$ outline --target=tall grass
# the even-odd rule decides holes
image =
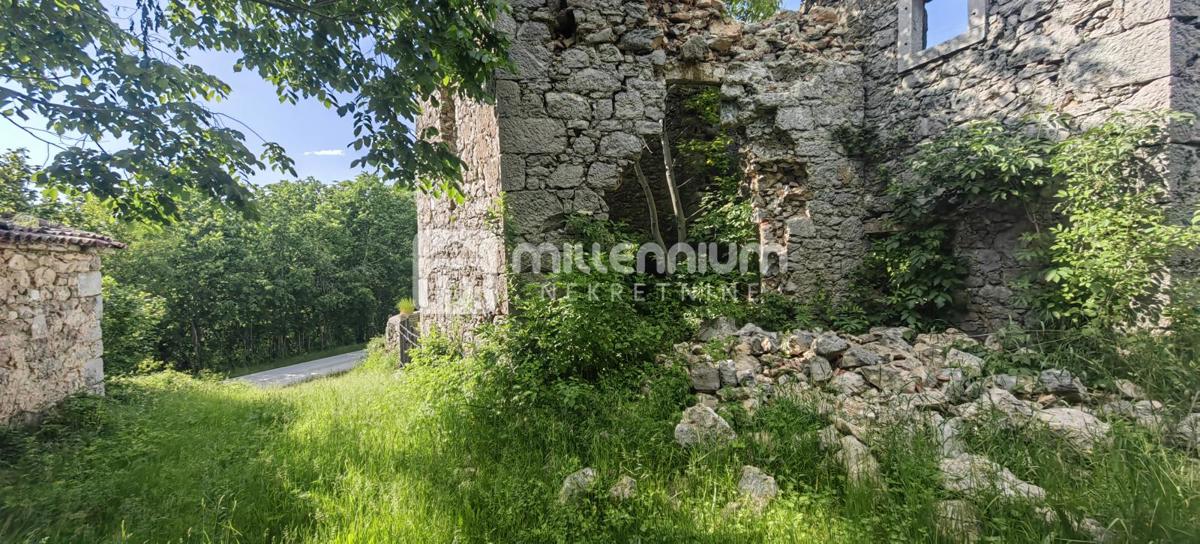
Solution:
[[[684,450],[674,443],[671,430],[689,399],[684,373],[675,367],[654,366],[604,377],[595,384],[570,389],[575,398],[531,404],[519,410],[505,403],[475,359],[392,372],[384,355],[376,351],[364,367],[347,375],[281,390],[260,390],[168,373],[114,382],[109,398],[73,400],[36,431],[9,431],[0,438],[0,542],[845,542],[928,541],[940,538],[933,515],[935,502],[946,497],[936,482],[936,444],[926,434],[888,434],[873,443],[884,476],[881,488],[848,489],[841,468],[818,445],[816,432],[829,423],[802,402],[781,399],[737,420],[739,438],[729,446]],[[1048,488],[1053,506],[1126,522],[1130,540],[1184,541],[1200,532],[1193,461],[1125,433],[1087,462],[1041,446],[982,431],[971,436],[972,444],[1015,470],[1022,459],[1038,461],[1018,474]],[[1028,509],[984,503],[984,535],[1008,542],[1078,537],[1067,528],[1035,521]],[[731,509],[741,466],[755,464],[778,479],[781,495],[761,514]],[[562,505],[556,497],[563,477],[588,465],[601,475],[593,495]],[[636,498],[623,502],[609,498],[606,489],[624,474],[637,479]]]

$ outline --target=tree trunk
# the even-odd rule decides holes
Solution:
[[[665,173],[665,180],[670,197],[676,226],[677,242],[682,243],[687,241],[686,218],[683,209],[681,199],[676,181],[672,153],[668,135],[664,122],[661,133],[661,143],[664,161]]]
[[[645,196],[647,203],[651,234],[655,242],[666,252],[666,245],[661,233],[655,200],[651,187],[639,163],[635,161],[634,166],[635,174]]]

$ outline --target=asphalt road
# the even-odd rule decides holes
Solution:
[[[277,368],[238,377],[233,379],[249,382],[260,387],[284,387],[316,379],[346,372],[352,369],[362,362],[366,354],[365,349],[284,367]]]

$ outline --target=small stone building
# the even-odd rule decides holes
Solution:
[[[67,228],[47,221],[0,215],[0,344],[0,424],[19,423],[34,420],[42,412],[70,395],[82,392],[100,394],[104,392],[101,329],[102,300],[101,293],[101,253],[125,246],[104,236]]]
[[[722,128],[734,131],[761,242],[787,247],[787,267],[765,273],[762,287],[800,298],[843,291],[890,210],[877,167],[850,155],[834,137],[839,128],[876,129],[907,139],[901,157],[922,141],[969,120],[987,118],[1010,121],[1039,112],[1059,112],[1090,124],[1122,109],[1200,112],[1200,0],[966,0],[960,4],[967,31],[945,43],[926,44],[925,0],[812,0],[803,12],[783,12],[761,23],[742,24],[731,19],[719,0],[515,0],[498,25],[512,37],[513,70],[496,74],[496,104],[471,103],[448,96],[418,124],[435,127],[466,163],[465,204],[420,197],[418,267],[423,321],[441,325],[478,322],[505,312],[506,243],[556,243],[562,236],[566,217],[579,212],[606,219],[629,213],[621,207],[637,164],[646,172],[663,161],[659,141],[683,86],[708,86],[719,91]],[[965,312],[957,324],[968,330],[983,330],[1006,322],[1018,309],[1010,286],[1021,271],[1013,250],[1028,224],[1021,215],[982,209],[969,215],[956,233],[956,247],[969,266]],[[1200,131],[1178,128],[1167,150],[1166,175],[1174,218],[1189,218],[1200,190]],[[885,166],[904,177],[903,160]]]

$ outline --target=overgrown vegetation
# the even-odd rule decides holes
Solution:
[[[954,128],[922,145],[908,162],[910,176],[889,180],[887,191],[895,204],[890,220],[896,231],[875,242],[862,271],[860,285],[882,301],[881,312],[889,319],[926,327],[947,319],[960,303],[967,269],[954,250],[955,231],[962,219],[982,209],[1001,210],[1024,218],[1030,228],[1019,255],[1031,271],[1017,286],[1036,316],[1052,326],[1077,326],[1095,322],[1104,327],[1147,315],[1146,299],[1158,293],[1158,275],[1172,256],[1200,245],[1200,226],[1169,223],[1163,205],[1166,187],[1151,163],[1164,142],[1166,122],[1182,116],[1118,115],[1099,126],[1085,130],[1073,129],[1063,121],[1055,125],[1071,132],[1062,140],[1046,136],[1046,123],[1032,121],[1013,127],[994,121],[978,121]],[[876,133],[840,131],[839,140],[847,151],[872,162],[883,159],[870,151]]]
[[[165,309],[149,345],[157,358],[180,370],[224,370],[332,347],[363,342],[380,333],[397,300],[411,295],[412,247],[416,228],[415,205],[410,192],[390,187],[377,178],[366,176],[329,186],[315,180],[271,184],[255,190],[259,219],[249,220],[198,197],[181,201],[182,221],[161,227],[145,225],[111,225],[112,232],[131,246],[105,260],[105,273],[116,281],[114,296],[124,287],[146,293],[149,303],[160,304]],[[117,345],[106,349],[106,357],[126,358]],[[105,313],[105,327],[121,316]],[[108,366],[113,372],[129,371],[132,367]]]
[[[1161,283],[1169,258],[1200,246],[1200,223],[1177,224],[1168,221],[1165,207],[1167,184],[1154,165],[1165,139],[1166,117],[1118,117],[1059,144],[1050,165],[1057,179],[1054,212],[1063,219],[1043,232],[1035,232],[1026,237],[1030,250],[1023,255],[1027,261],[1044,264],[1038,288],[1031,297],[1035,307],[1046,318],[1077,325],[1097,320],[1103,324],[1125,323],[1142,316],[1154,320],[1163,310],[1147,305],[1155,294],[1168,294]]]
[[[105,367],[108,374],[121,374],[163,366],[190,371],[223,371],[332,347],[362,343],[379,334],[398,299],[411,296],[412,246],[416,230],[415,205],[411,192],[393,187],[370,175],[328,186],[316,180],[286,181],[254,189],[258,217],[251,219],[194,193],[177,199],[180,221],[162,225],[116,221],[93,197],[73,200],[40,197],[28,188],[27,168],[17,168],[27,176],[3,176],[5,187],[21,188],[20,198],[4,205],[0,212],[25,212],[114,236],[130,247],[104,256],[104,297]]]
[[[684,101],[683,107],[712,129],[677,143],[679,161],[686,169],[707,172],[706,188],[701,195],[700,207],[695,214],[690,228],[694,239],[724,244],[752,241],[758,237],[752,217],[752,207],[749,199],[744,197],[745,182],[739,156],[730,131],[720,129],[720,96],[718,88],[708,87],[693,94]]]
[[[37,429],[8,431],[0,437],[0,537],[7,542],[159,542],[180,540],[278,542],[446,542],[475,541],[566,542],[650,541],[655,542],[922,542],[941,539],[933,505],[946,496],[936,482],[936,444],[930,435],[895,433],[874,444],[885,484],[878,488],[851,487],[840,467],[817,443],[816,431],[830,422],[802,402],[779,398],[753,414],[729,415],[740,437],[727,446],[686,451],[673,442],[671,429],[681,409],[690,403],[685,373],[676,365],[634,359],[594,380],[578,381],[562,394],[514,401],[509,372],[518,359],[506,357],[502,339],[489,340],[464,359],[454,338],[426,342],[402,374],[392,371],[393,360],[376,347],[365,367],[347,376],[271,391],[201,380],[170,372],[113,381],[108,399],[75,398]],[[1086,512],[1119,522],[1117,530],[1137,541],[1187,541],[1200,530],[1200,482],[1193,462],[1139,429],[1114,427],[1112,442],[1085,458],[1060,441],[1029,430],[983,425],[967,429],[971,445],[1047,488],[1049,504],[1059,513]],[[1031,508],[1001,501],[978,501],[984,539],[1005,542],[1065,541],[1081,537],[1066,522],[1048,523]],[[782,495],[760,514],[726,509],[737,498],[736,481],[744,464],[755,465],[777,477]],[[595,467],[601,478],[593,493],[565,505],[556,498],[563,477],[585,466]],[[611,500],[606,491],[622,474],[637,479],[637,494],[629,501]],[[1162,352],[1145,351],[1128,363],[1143,366],[1162,360]]]

